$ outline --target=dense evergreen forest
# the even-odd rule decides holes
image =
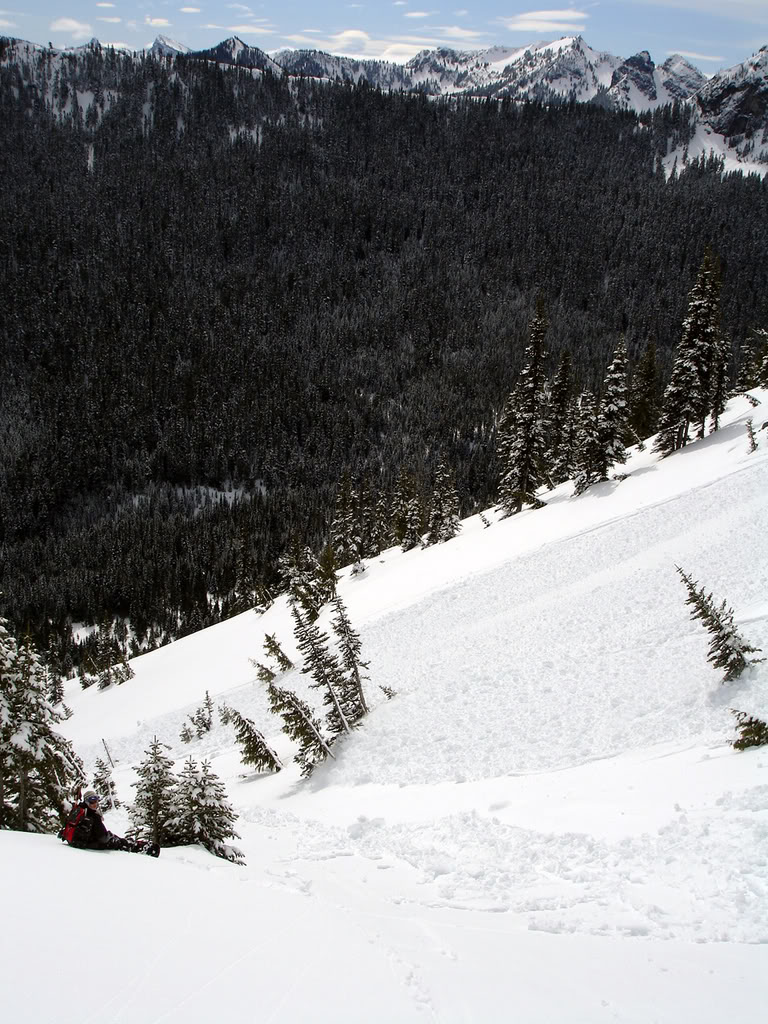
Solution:
[[[238,610],[279,583],[278,556],[296,544],[320,551],[328,536],[341,480],[385,517],[389,497],[406,476],[414,493],[426,493],[441,459],[451,470],[465,515],[496,500],[495,436],[499,415],[519,372],[537,299],[546,307],[552,374],[563,351],[570,353],[579,386],[596,388],[622,335],[633,367],[654,342],[661,380],[668,372],[689,293],[707,245],[720,257],[723,321],[735,376],[753,328],[768,326],[768,180],[723,173],[714,159],[666,180],[659,159],[690,136],[686,109],[673,106],[642,117],[589,105],[451,101],[251,73],[190,60],[131,59],[95,48],[78,59],[45,55],[0,65],[0,335],[0,613],[72,663],[71,623],[126,619],[142,646],[173,638]]]

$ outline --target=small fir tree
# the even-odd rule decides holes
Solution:
[[[744,750],[750,747],[768,745],[768,724],[757,718],[748,715],[744,712],[731,709],[737,720],[737,730],[740,736],[733,744],[734,749]]]
[[[306,776],[310,775],[316,765],[327,757],[335,758],[330,748],[332,742],[325,739],[322,733],[322,726],[308,705],[294,693],[286,688],[280,688],[272,681],[267,690],[271,710],[283,719],[283,731],[298,744],[299,749],[294,759],[301,767],[301,775]]]
[[[625,446],[629,421],[626,348],[622,338],[616,349],[612,361],[607,370],[603,383],[597,423],[600,454],[599,480],[607,480],[612,465],[623,465],[627,458]]]
[[[602,460],[598,420],[595,399],[591,392],[585,391],[580,395],[576,427],[576,438],[573,461],[575,494],[581,494],[592,484],[598,480],[602,465]]]
[[[135,802],[129,806],[128,811],[135,834],[163,846],[175,845],[177,837],[170,823],[171,816],[176,794],[177,782],[172,770],[174,764],[163,752],[171,748],[154,737],[149,749],[145,751],[146,756],[136,770],[138,780],[132,784],[136,790]]]
[[[258,730],[253,721],[240,714],[237,710],[227,707],[226,712],[227,723],[234,725],[236,740],[241,749],[241,763],[252,766],[258,771],[266,771],[277,772],[282,768],[282,764],[278,756],[268,745],[263,734]]]
[[[282,649],[274,634],[265,634],[264,647],[265,653],[275,661],[280,672],[285,672],[294,667],[292,662],[287,656]]]
[[[226,797],[224,786],[212,770],[209,761],[203,761],[199,768],[191,756],[185,764],[174,792],[169,823],[179,845],[198,843],[214,855],[238,864],[244,864],[244,859],[241,851],[225,841],[239,838],[233,827],[238,817]]]
[[[109,810],[121,807],[121,802],[117,796],[115,783],[112,777],[112,768],[106,762],[99,758],[95,763],[95,768],[93,777],[92,788],[100,797],[102,802],[102,806]]]
[[[690,576],[678,566],[676,568],[684,583],[688,592],[686,603],[692,606],[691,618],[701,620],[712,636],[709,645],[708,661],[717,669],[726,670],[721,683],[726,683],[738,678],[747,667],[765,659],[748,659],[747,654],[759,653],[760,649],[752,647],[741,637],[733,621],[733,610],[728,608],[725,600],[718,606],[711,593],[706,594]]]

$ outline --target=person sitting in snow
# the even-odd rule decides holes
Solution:
[[[69,818],[75,817],[82,807],[85,812],[75,826],[71,845],[82,849],[115,850],[139,853],[145,853],[156,856],[160,853],[156,844],[149,844],[143,841],[134,842],[118,836],[107,829],[104,823],[100,806],[100,797],[94,791],[89,791],[84,794],[83,800],[73,810]]]

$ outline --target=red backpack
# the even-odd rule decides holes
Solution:
[[[69,814],[65,825],[57,835],[61,840],[70,844],[74,841],[76,831],[86,813],[87,807],[82,803],[78,803],[73,806]]]

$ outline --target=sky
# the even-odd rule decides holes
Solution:
[[[600,0],[573,4],[539,9],[523,0],[451,0],[434,3],[421,0],[371,0],[354,4],[340,0],[270,0],[248,3],[201,0],[31,0],[28,4],[15,4],[0,8],[0,33],[61,48],[81,44],[96,36],[102,43],[141,49],[151,45],[157,35],[164,35],[193,49],[203,49],[233,35],[270,53],[285,48],[313,50],[403,63],[421,50],[444,46],[470,51],[493,45],[519,46],[580,33],[593,48],[624,57],[646,49],[659,64],[672,53],[681,53],[708,75],[741,62],[768,43],[768,0]]]
[[[457,538],[423,549],[382,551],[358,577],[342,569],[337,587],[361,640],[371,712],[309,779],[300,779],[293,742],[283,734],[254,675],[265,633],[273,634],[296,666],[277,678],[325,717],[320,696],[301,669],[284,594],[262,615],[251,610],[133,660],[134,679],[103,691],[68,680],[64,696],[74,715],[60,726],[90,771],[109,752],[119,799],[133,800],[136,767],[156,735],[180,773],[187,758],[209,759],[236,813],[242,868],[190,846],[163,849],[159,858],[67,849],[54,836],[0,832],[3,926],[0,930],[0,989],[5,1020],[70,1024],[236,1024],[509,1024],[717,1024],[764,1019],[768,978],[768,746],[737,752],[732,707],[768,718],[768,662],[756,663],[729,685],[707,661],[709,633],[691,614],[676,563],[733,610],[735,627],[748,643],[768,653],[768,428],[764,428],[768,389],[731,399],[718,431],[666,459],[633,447],[622,474],[575,497],[572,481],[541,495],[547,506],[501,520],[495,508],[465,520]],[[178,734],[206,693],[251,719],[285,764],[279,773],[256,773],[242,764],[232,728],[215,717],[211,730],[185,744]],[[124,806],[106,813],[106,827],[123,836],[131,823]],[[750,451],[747,425],[753,418],[758,448]],[[317,625],[331,635],[328,606]]]

